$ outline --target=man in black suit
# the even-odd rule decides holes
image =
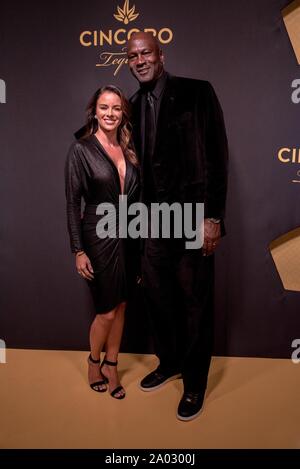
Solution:
[[[151,391],[159,388],[169,381],[183,376],[184,392],[178,407],[177,416],[180,420],[191,420],[199,414],[203,406],[212,351],[213,327],[213,254],[224,231],[223,225],[227,180],[227,141],[222,111],[215,93],[209,82],[171,76],[164,69],[164,58],[158,42],[150,33],[138,32],[131,36],[127,48],[129,68],[141,87],[131,99],[134,141],[141,165],[142,201],[149,206],[153,203],[193,203],[204,203],[204,242],[201,249],[185,249],[184,240],[171,235],[170,239],[149,238],[144,241],[142,257],[142,282],[153,328],[156,353],[160,361],[159,366],[141,381],[140,386],[143,391]]]

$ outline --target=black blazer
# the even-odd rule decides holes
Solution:
[[[158,202],[205,202],[205,217],[224,218],[227,182],[227,167],[228,151],[227,140],[222,111],[216,95],[213,88],[209,82],[205,81],[176,77],[168,75],[162,99],[158,118],[155,148],[153,158],[153,173],[158,195]],[[140,90],[131,98],[132,110],[133,138],[138,156],[142,155],[141,140],[141,92]],[[143,185],[143,170],[141,176]],[[143,169],[143,161],[140,162]]]

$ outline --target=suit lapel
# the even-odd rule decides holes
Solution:
[[[154,154],[159,147],[161,141],[167,130],[169,122],[172,116],[175,103],[175,95],[173,83],[173,78],[169,75],[166,84],[165,89],[160,107],[158,119],[157,124],[157,128],[155,150]]]

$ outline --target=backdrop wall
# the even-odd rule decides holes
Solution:
[[[84,109],[91,95],[100,85],[111,83],[119,85],[130,95],[138,86],[126,67],[124,49],[127,32],[134,28],[156,30],[165,53],[166,69],[173,74],[209,80],[214,86],[223,107],[230,146],[230,171],[226,224],[228,233],[217,254],[215,345],[215,354],[245,356],[290,357],[292,339],[300,337],[299,292],[284,291],[268,249],[269,243],[280,235],[300,225],[299,206],[299,180],[300,161],[279,161],[278,153],[283,147],[299,149],[299,105],[291,100],[291,82],[299,76],[299,68],[282,19],[281,10],[290,2],[282,0],[229,0],[225,2],[213,0],[189,0],[178,2],[137,0],[129,18],[126,10],[132,9],[134,3],[121,0],[58,1],[40,2],[30,0],[4,3],[1,7],[0,24],[0,78],[6,85],[6,99],[0,104],[1,174],[1,313],[0,336],[10,348],[87,349],[92,307],[88,289],[76,273],[73,257],[70,252],[66,224],[63,171],[66,154],[74,133],[84,122]],[[122,350],[133,352],[151,352],[151,339],[143,307],[138,295],[128,314]]]

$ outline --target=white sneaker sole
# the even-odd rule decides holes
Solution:
[[[146,392],[150,392],[158,389],[162,387],[169,382],[182,377],[181,373],[172,376],[167,379],[162,383],[156,386],[149,388],[145,388],[140,385],[142,384],[139,384],[139,388],[143,391]]]
[[[202,412],[203,408],[203,405],[200,410],[196,413],[189,417],[184,417],[180,416],[177,412],[177,419],[181,420],[182,421],[190,421],[198,417],[201,412]]]

